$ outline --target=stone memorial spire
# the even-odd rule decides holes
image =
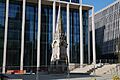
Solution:
[[[60,4],[59,7],[57,21],[56,29],[53,37],[52,48],[51,64],[51,72],[60,73],[66,72],[67,68],[67,45],[66,36],[63,29],[62,19],[61,15]]]

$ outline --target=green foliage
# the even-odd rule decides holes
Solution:
[[[113,80],[120,80],[120,77],[116,75],[114,75],[112,79]]]

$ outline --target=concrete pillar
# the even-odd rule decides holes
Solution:
[[[88,25],[88,64],[90,64],[90,27]],[[88,22],[89,22],[89,21],[88,20]]]
[[[69,12],[70,14],[69,6],[69,2],[67,5],[67,42],[68,46],[67,49],[68,61],[68,65],[70,62],[70,55],[69,57],[70,53],[70,16]]]
[[[41,68],[40,67],[40,38],[41,26],[41,0],[38,0],[38,31],[37,35],[38,33],[37,38],[37,69]]]
[[[80,62],[81,68],[83,65],[83,61],[84,63],[83,57],[84,59],[83,51],[84,53],[83,48],[83,29],[82,16],[82,0],[80,0],[80,5],[79,10],[80,14],[79,12],[80,16]]]
[[[20,70],[23,70],[23,68],[24,62],[23,64],[24,58],[24,39],[25,27],[25,10],[26,6],[25,8],[26,4],[26,0],[23,0],[23,4],[22,17],[22,28],[21,41],[21,53],[20,66]]]
[[[92,37],[93,49],[93,64],[96,64],[96,51],[95,38],[95,31],[94,18],[94,7],[92,7]]]
[[[6,56],[7,44],[7,37],[8,25],[8,20],[9,8],[9,0],[6,0],[6,9],[5,22],[5,26],[4,39],[4,45],[3,58],[3,62],[2,69],[2,73],[5,73],[5,68],[6,70],[5,66],[6,68]]]
[[[52,35],[54,38],[55,28],[56,16],[56,4],[55,0],[53,2],[53,33]]]

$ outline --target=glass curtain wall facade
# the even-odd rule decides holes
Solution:
[[[53,17],[52,12],[53,14],[52,10],[52,6],[50,6],[42,5],[42,10],[41,21],[42,19],[41,26],[41,49],[40,50],[41,54],[41,58],[40,58],[42,62],[41,61],[41,66],[47,66],[45,65],[49,64],[52,53],[52,49],[51,45],[52,41],[52,17],[53,19],[52,15]]]
[[[73,63],[80,63],[80,27],[79,26],[80,24],[79,21],[80,23],[79,19],[80,21],[79,16],[79,10],[77,10],[71,9],[70,12],[70,62]]]
[[[20,64],[21,46],[22,19],[22,10],[23,5],[22,1],[12,0],[10,0],[9,5],[8,27],[7,46],[7,60],[6,67],[7,65],[8,69],[19,69]],[[34,3],[30,3],[26,0],[26,5],[25,16],[26,14],[25,21],[25,30],[24,35],[25,33],[24,40],[24,68],[26,68],[26,66],[32,67],[37,65],[37,42],[38,24],[38,4]],[[50,65],[50,61],[52,53],[52,47],[51,45],[52,41],[53,23],[53,5],[46,5],[42,4],[41,17],[41,30],[40,47],[41,45],[40,52],[41,66],[47,67],[47,65]],[[80,24],[79,9],[74,9],[70,8],[70,34],[70,63],[80,63]],[[4,38],[5,21],[5,17],[6,9],[5,11],[6,4],[5,6],[6,2],[4,0],[2,1],[0,0],[0,66],[2,66],[2,62],[3,60],[2,55],[3,57]],[[83,10],[83,32],[83,36],[84,54],[84,62],[87,62],[88,56],[87,58],[88,50],[88,15],[89,11],[87,10]],[[66,7],[62,7],[61,10],[62,20],[65,34],[67,31],[67,12]],[[56,15],[57,15],[58,11],[58,7],[56,7]],[[72,0],[72,1],[76,2],[80,2],[77,0]],[[56,20],[57,20],[57,16],[56,16]],[[18,66],[17,68],[15,67]]]
[[[24,40],[25,38],[24,47],[24,54],[25,58],[24,59],[24,64],[25,62],[24,66],[35,66],[36,65],[36,61],[37,47],[37,29],[38,23],[37,25],[38,21],[37,14],[38,16],[37,12],[38,14],[37,5],[36,4],[26,3],[26,12],[25,16],[26,14],[25,21],[25,35]]]
[[[5,1],[2,1],[0,0],[0,66],[2,66],[3,59],[3,55],[4,41],[4,36],[5,22]]]
[[[98,62],[101,60],[101,62],[108,63],[114,63],[118,61],[117,58],[118,60],[118,55],[117,55],[120,49],[119,50],[120,34],[120,1],[118,0],[115,1],[115,2],[109,5],[96,13],[95,14],[95,28],[96,38],[95,36],[96,40],[96,49],[97,55],[96,55]],[[92,31],[91,29],[92,23],[91,16],[89,19],[89,23],[90,31]]]
[[[82,15],[83,13],[83,38],[84,52],[84,63],[88,63],[88,23],[89,11],[85,10],[84,9]]]
[[[21,31],[22,19],[21,15],[22,17],[22,3],[21,2],[13,1],[10,0],[9,8],[8,21],[8,32],[7,36],[8,34],[7,41],[7,49],[6,54],[7,52],[7,57],[6,60],[7,58],[6,62],[7,60],[6,65],[7,66],[9,67],[10,65],[13,69],[14,67],[15,66],[19,66],[20,60],[21,46]]]
[[[70,62],[73,63],[80,63],[80,24],[79,21],[80,23],[79,14],[79,10],[71,9],[70,12]],[[88,62],[88,56],[87,58],[88,52],[88,11],[85,10],[84,9],[82,14],[83,16],[83,37],[84,51],[84,59],[85,57],[84,61],[85,63]]]

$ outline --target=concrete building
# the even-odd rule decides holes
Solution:
[[[119,37],[120,39],[120,0],[116,0],[115,2],[111,4],[99,11],[95,13],[95,29],[96,37],[95,35],[96,39],[95,37],[96,43],[96,50],[97,58],[98,60],[102,59],[102,62],[115,62],[117,58],[116,52],[117,54],[118,50],[119,44],[118,42],[120,41]],[[91,21],[91,16],[89,19],[89,28],[90,28],[89,30],[91,31],[92,22]]]
[[[93,50],[93,60],[94,64],[96,62],[95,51],[95,47],[94,22],[94,7],[92,6],[82,4],[82,1],[76,0],[25,0],[0,0],[0,62],[1,70],[4,74],[6,70],[10,70],[17,69],[30,71],[33,67],[38,68],[43,67],[47,67],[49,66],[52,52],[52,47],[51,45],[53,36],[55,32],[55,28],[57,15],[58,11],[58,5],[61,4],[61,12],[63,24],[64,32],[66,32],[67,38],[67,45],[68,43],[67,51],[68,59],[70,64],[73,63],[77,63],[81,65],[90,61],[88,50],[88,24],[89,10],[93,9],[92,10],[93,14],[92,20],[93,26],[93,45],[94,43]]]

